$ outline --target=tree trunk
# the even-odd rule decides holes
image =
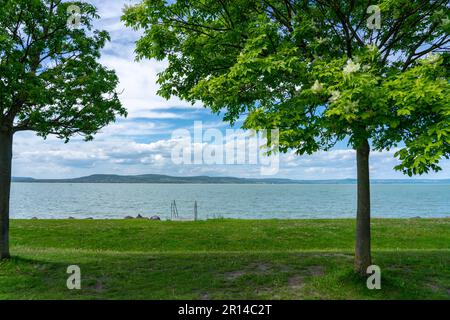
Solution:
[[[9,248],[9,207],[11,183],[12,146],[13,140],[13,135],[11,131],[0,131],[0,260],[5,259],[10,257]]]
[[[370,218],[370,189],[369,166],[369,159],[370,149],[368,141],[366,139],[359,147],[357,150],[357,210],[356,233],[355,264],[355,271],[362,275],[366,275],[367,267],[371,265],[371,241]]]

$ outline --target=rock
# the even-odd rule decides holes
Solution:
[[[134,219],[134,217],[130,216],[126,216],[125,219]]]
[[[137,214],[139,215],[135,218],[138,219],[148,219],[148,218],[141,216],[143,215]]]
[[[72,217],[67,218],[70,220],[74,220],[76,218]]]
[[[149,219],[152,220],[159,221],[162,219],[158,216],[153,216]]]
[[[38,218],[36,217],[32,217],[31,220],[38,220]]]

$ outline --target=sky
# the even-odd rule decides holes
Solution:
[[[136,3],[136,0],[90,0],[89,2],[97,6],[101,18],[96,23],[97,27],[110,32],[111,42],[107,44],[103,51],[101,63],[115,70],[120,80],[119,89],[121,102],[128,109],[128,117],[119,119],[114,123],[102,129],[93,142],[85,142],[80,138],[76,137],[66,144],[54,137],[49,137],[45,140],[31,132],[22,132],[15,135],[13,161],[13,176],[20,177],[49,178],[69,178],[97,174],[121,174],[125,175],[146,174],[164,174],[180,176],[207,175],[263,178],[320,179],[337,179],[354,178],[356,174],[355,152],[347,147],[345,143],[338,144],[332,151],[320,152],[310,156],[297,156],[292,151],[279,157],[279,169],[271,176],[261,176],[261,163],[233,165],[219,164],[175,164],[171,156],[175,145],[179,142],[173,132],[185,129],[193,133],[194,121],[201,121],[204,129],[217,129],[224,133],[229,126],[223,122],[221,116],[213,114],[199,103],[193,106],[176,98],[166,100],[158,96],[157,74],[168,65],[165,61],[135,61],[134,44],[139,37],[139,33],[125,27],[120,19],[124,5]],[[380,179],[406,178],[401,173],[393,170],[398,161],[393,157],[396,150],[371,153],[371,178]],[[420,178],[450,178],[450,161],[444,161],[440,164],[444,170]],[[237,136],[246,136],[241,131]],[[225,151],[230,141],[226,140]]]

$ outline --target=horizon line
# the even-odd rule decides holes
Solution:
[[[248,177],[226,176],[204,175],[189,175],[183,176],[158,173],[130,174],[123,174],[101,173],[96,173],[88,175],[72,177],[56,178],[38,178],[26,176],[11,176],[12,180],[15,179],[22,179],[45,180],[71,180],[91,177],[100,176],[130,177],[155,176],[160,176],[174,178],[227,178],[231,179],[252,180],[276,180],[299,181],[336,181],[357,180],[357,178],[339,178],[317,179],[296,179],[280,177]],[[373,178],[369,180],[374,181],[378,180],[393,181],[405,180],[409,181],[415,180],[418,181],[445,181],[450,180],[450,178],[419,178],[406,177],[402,178]]]

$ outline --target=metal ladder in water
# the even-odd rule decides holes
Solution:
[[[171,220],[178,219],[179,217],[178,209],[177,208],[176,202],[174,199],[171,204]]]
[[[174,199],[171,203],[171,220],[183,220],[181,219],[180,219],[177,207],[176,202]],[[195,201],[194,206],[194,221],[197,221],[198,219],[198,206],[197,201]]]

